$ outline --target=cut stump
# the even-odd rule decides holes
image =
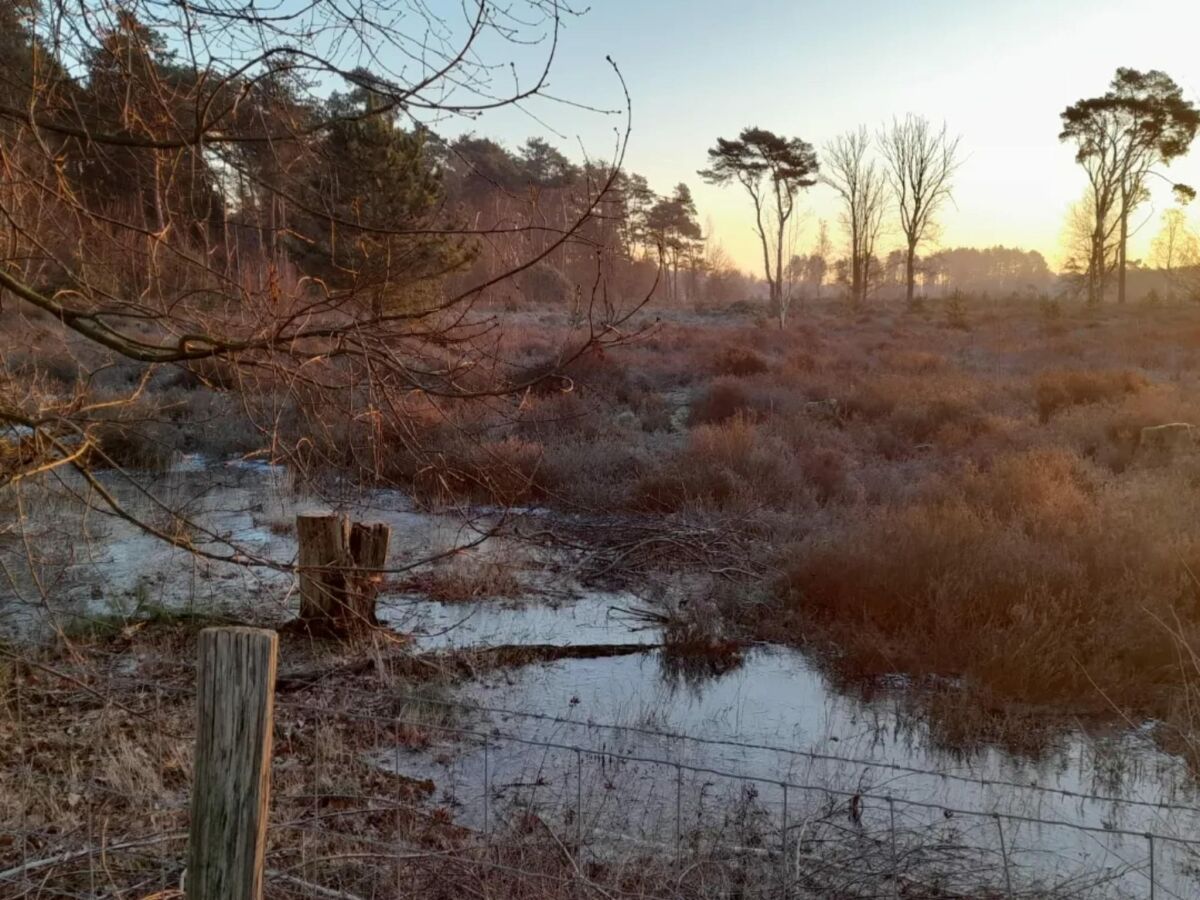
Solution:
[[[297,517],[297,535],[299,543],[300,621],[310,632],[344,635],[368,629],[378,624],[375,607],[387,555],[391,529],[384,523],[352,523],[344,514],[306,514]]]

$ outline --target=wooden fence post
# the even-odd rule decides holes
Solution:
[[[274,631],[232,627],[203,629],[199,637],[197,692],[197,730],[186,890],[187,900],[261,900],[269,800],[274,698],[278,639]]]
[[[379,570],[385,566],[391,531],[387,524],[351,523],[346,516],[334,514],[308,514],[297,516],[298,558],[301,602],[300,618],[311,630],[329,634],[345,634],[376,625],[375,603],[381,576]]]

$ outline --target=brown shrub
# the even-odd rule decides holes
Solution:
[[[435,506],[460,500],[471,500],[507,506],[537,498],[541,493],[537,477],[543,454],[542,444],[513,436],[491,441],[483,441],[459,435],[456,440],[444,444],[435,452],[426,451],[414,461],[411,483],[414,496],[420,502]]]
[[[768,372],[770,367],[766,359],[752,348],[738,346],[730,346],[722,349],[715,357],[712,364],[712,370],[717,375],[725,375],[735,377],[743,377]]]
[[[1138,448],[1142,428],[1176,422],[1200,423],[1200,404],[1194,396],[1194,389],[1176,384],[1155,384],[1137,393],[1125,396],[1114,404],[1079,406],[1061,412],[1054,417],[1053,431],[1045,437],[1047,441],[1068,446],[1117,473],[1123,472],[1138,459]]]
[[[1199,506],[1193,496],[1181,496],[1170,480],[1145,472],[1137,484],[1105,480],[1096,469],[1067,451],[1034,451],[1004,456],[987,470],[969,468],[956,475],[932,478],[914,498],[848,514],[837,526],[811,538],[792,550],[779,589],[800,619],[839,647],[838,666],[849,676],[902,672],[952,676],[1000,701],[1028,704],[1066,704],[1098,713],[1118,707],[1163,713],[1171,695],[1176,652],[1155,621],[1181,621],[1190,634],[1200,637],[1200,615],[1194,603],[1195,588],[1185,577],[1184,561],[1200,555],[1200,538],[1183,536]]]
[[[1085,371],[1073,370],[1044,373],[1038,376],[1034,385],[1036,406],[1042,422],[1046,422],[1058,411],[1074,405],[1083,405],[1115,400],[1125,395],[1137,393],[1151,384],[1144,376],[1129,370],[1093,370]]]
[[[593,439],[572,438],[556,441],[544,456],[537,478],[549,498],[571,508],[579,508],[603,513],[624,507],[628,504],[627,495],[647,466],[648,451],[623,435],[606,435]]]
[[[726,378],[714,380],[700,397],[692,406],[689,412],[688,425],[693,426],[721,423],[737,415],[745,415],[754,407],[749,390],[737,380]]]
[[[785,372],[792,374],[805,374],[815,372],[818,368],[818,358],[812,353],[805,351],[798,351],[789,355],[785,362],[784,367]]]
[[[575,359],[564,362],[545,357],[539,358],[517,369],[510,380],[512,384],[529,384],[529,392],[535,395],[548,395],[575,391],[585,394],[597,394],[624,400],[631,389],[628,367],[619,364],[614,358],[615,353],[607,353],[602,350],[591,350]]]
[[[849,490],[851,465],[845,454],[835,449],[826,447],[811,449],[801,455],[801,470],[805,479],[813,490],[817,501],[823,504],[844,497]]]
[[[595,437],[602,433],[606,426],[602,410],[595,404],[587,401],[576,392],[568,392],[529,397],[522,403],[517,424],[517,431],[520,436],[538,441],[567,439],[574,436]]]
[[[103,455],[98,461],[102,466],[110,462],[122,468],[161,471],[168,469],[178,453],[178,436],[170,426],[154,420],[122,421],[114,419],[98,423],[90,431],[90,436]]]
[[[947,369],[949,364],[945,357],[937,353],[918,350],[891,350],[881,354],[881,362],[887,367],[898,371],[922,374],[926,374]]]
[[[794,455],[784,442],[765,432],[750,417],[736,415],[720,423],[700,426],[691,431],[686,448],[655,470],[643,476],[634,487],[630,501],[635,508],[645,511],[670,512],[690,506],[722,509],[771,507],[782,508],[792,505],[805,496],[806,488],[796,476],[798,466]]]

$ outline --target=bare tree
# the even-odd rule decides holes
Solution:
[[[1065,129],[1060,138],[1074,140],[1078,147],[1076,159],[1084,169],[1088,179],[1087,192],[1082,204],[1072,209],[1068,223],[1073,250],[1083,250],[1084,262],[1081,272],[1085,279],[1087,303],[1095,305],[1105,296],[1109,276],[1115,264],[1112,254],[1113,241],[1120,223],[1118,208],[1121,184],[1120,129],[1110,118],[1090,117],[1072,125],[1069,134]],[[1086,214],[1088,227],[1082,228],[1081,218]],[[1080,236],[1086,237],[1086,247],[1080,247]]]
[[[905,271],[906,299],[910,305],[914,297],[916,255],[921,243],[931,236],[935,216],[942,205],[951,198],[953,177],[959,166],[959,138],[949,136],[945,124],[937,131],[925,118],[910,114],[902,120],[893,120],[891,126],[881,131],[878,138],[888,171],[888,177],[895,196],[900,222],[906,245]]]
[[[1196,265],[1200,257],[1200,240],[1188,224],[1183,210],[1179,208],[1170,208],[1163,213],[1161,229],[1152,242],[1152,260],[1156,267],[1163,269],[1170,275],[1178,268]]]
[[[1103,297],[1109,279],[1116,266],[1118,249],[1117,242],[1119,222],[1114,193],[1099,190],[1105,181],[1099,177],[1094,185],[1090,185],[1083,197],[1069,208],[1064,225],[1063,246],[1066,255],[1065,270],[1070,276],[1071,289],[1083,294],[1089,304],[1095,304]],[[1102,202],[1106,196],[1109,200],[1107,211],[1099,211],[1098,202]]]
[[[832,248],[828,233],[828,224],[823,218],[818,224],[818,235],[812,250],[808,257],[806,267],[806,280],[813,286],[814,296],[819,300],[828,269]]]
[[[804,223],[803,217],[792,217],[785,232],[786,254],[787,263],[783,266],[782,273],[783,283],[777,310],[780,327],[785,327],[790,308],[802,292],[799,286],[804,277],[807,261],[797,253],[800,238]]]
[[[822,180],[837,192],[843,204],[842,219],[848,243],[849,278],[852,303],[864,305],[870,290],[871,264],[886,212],[886,177],[881,167],[869,156],[872,142],[867,129],[863,127],[835,138],[825,149],[825,173]]]
[[[1187,222],[1184,211],[1179,208],[1172,208],[1165,211],[1162,217],[1162,227],[1151,243],[1151,259],[1155,266],[1164,272],[1173,293],[1182,286],[1186,290],[1194,290],[1195,270],[1200,264],[1200,238]]]
[[[424,447],[412,411],[509,398],[598,346],[623,340],[634,303],[619,308],[607,299],[599,257],[609,226],[600,214],[613,195],[629,130],[619,134],[608,165],[594,167],[569,202],[566,220],[539,215],[536,198],[510,204],[501,220],[457,222],[441,191],[430,125],[533,100],[543,93],[568,8],[555,0],[470,0],[438,20],[404,0],[262,6],[250,0],[190,4],[151,0],[46,1],[5,30],[24,66],[0,59],[0,296],[5,302],[3,352],[14,349],[33,323],[69,350],[72,373],[56,384],[44,377],[51,362],[32,346],[32,376],[0,354],[0,490],[50,473],[69,472],[86,487],[73,495],[167,542],[213,559],[286,570],[293,566],[226,539],[192,540],[199,530],[167,528],[122,503],[97,471],[119,472],[145,496],[154,495],[151,480],[121,465],[99,433],[108,422],[136,428],[151,388],[170,378],[187,378],[236,397],[263,454],[302,469],[323,466],[381,479],[380,459],[404,455],[423,477],[446,480],[445,464]],[[581,322],[549,370],[527,376],[498,354],[494,323],[479,303],[550,257],[570,247],[587,247],[597,276]],[[461,268],[483,244],[517,238],[528,248],[505,268],[474,279]],[[521,45],[520,59],[540,42],[544,53],[533,67],[499,65],[506,48]],[[103,382],[114,369],[130,376]]]

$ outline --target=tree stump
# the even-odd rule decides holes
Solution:
[[[390,540],[390,527],[382,523],[351,523],[347,516],[339,514],[309,514],[297,516],[297,534],[299,543],[300,621],[311,631],[339,635],[361,631],[376,625],[375,605]]]

